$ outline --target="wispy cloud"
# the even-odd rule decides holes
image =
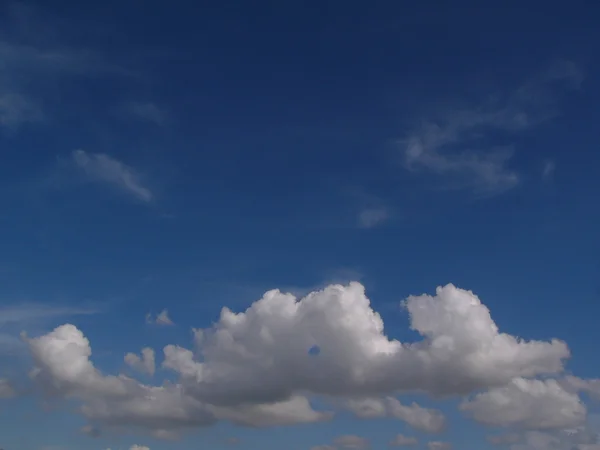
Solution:
[[[492,195],[504,192],[517,186],[521,180],[519,173],[510,164],[514,152],[512,144],[496,146],[493,137],[499,133],[506,137],[510,137],[558,115],[556,100],[559,90],[580,88],[584,74],[574,63],[563,62],[524,84],[514,91],[504,96],[497,96],[493,99],[471,108],[464,108],[447,112],[432,120],[426,120],[406,134],[399,142],[402,150],[404,164],[407,169],[414,172],[423,172],[443,177],[448,188],[471,190],[479,195]]]
[[[77,316],[95,314],[99,312],[99,308],[89,307],[76,307],[55,305],[51,305],[36,303],[20,303],[22,304],[10,305],[0,307],[0,354],[12,353],[24,345],[20,335],[21,332],[35,330],[43,328],[46,323],[58,318],[65,318]]]
[[[157,106],[155,103],[149,102],[131,102],[125,105],[124,109],[130,116],[139,120],[149,122],[159,126],[165,126],[167,119],[167,115],[165,111]]]
[[[43,119],[43,114],[40,105],[23,95],[16,92],[4,92],[0,89],[0,126],[7,129],[14,130],[21,124],[29,122],[37,122]]]
[[[133,74],[130,70],[109,62],[88,50],[79,48],[75,45],[68,45],[58,40],[59,30],[63,26],[50,17],[41,17],[38,10],[14,2],[12,6],[7,8],[0,24],[0,128],[7,130],[15,130],[22,124],[41,121],[46,119],[44,98],[40,94],[39,86],[66,76],[91,76],[95,77],[108,75],[129,76]]]
[[[550,180],[554,175],[556,169],[556,165],[554,161],[552,160],[547,160],[543,162],[542,171],[542,178],[545,180]]]
[[[382,224],[389,218],[390,214],[388,209],[384,207],[375,207],[371,208],[366,208],[360,211],[358,217],[358,226],[365,229],[372,228]]]
[[[0,327],[8,324],[15,323],[33,322],[43,319],[52,319],[50,318],[95,314],[99,310],[92,308],[82,308],[74,307],[54,306],[32,303],[13,306],[8,306],[0,308]]]
[[[149,188],[144,185],[141,176],[136,170],[120,161],[106,154],[100,153],[88,153],[83,150],[77,150],[72,153],[72,159],[77,168],[91,181],[103,183],[119,190],[143,202],[147,203],[152,201],[153,195]]]

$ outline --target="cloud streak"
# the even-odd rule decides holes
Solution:
[[[76,150],[71,155],[73,163],[85,176],[89,181],[101,183],[112,187],[136,199],[145,203],[151,202],[154,197],[150,189],[144,185],[140,174],[136,172],[133,168],[118,160],[106,154],[100,153],[88,153],[83,150]]]

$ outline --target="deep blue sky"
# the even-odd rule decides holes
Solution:
[[[124,370],[123,354],[150,345],[160,355],[165,344],[191,346],[190,327],[210,327],[224,305],[241,312],[272,287],[301,294],[333,282],[362,281],[391,338],[416,339],[398,303],[411,294],[433,293],[437,286],[451,283],[477,293],[502,331],[528,339],[565,339],[573,355],[567,369],[584,378],[600,375],[596,343],[600,336],[596,323],[600,296],[600,126],[600,61],[600,7],[588,2],[532,2],[262,1],[200,2],[118,1],[84,2],[1,2],[0,6],[0,315],[21,310],[18,320],[0,320],[0,377],[20,377],[32,365],[17,335],[22,330],[35,337],[65,322],[77,325],[91,341],[95,366],[109,374]],[[150,438],[106,434],[96,440],[78,434],[81,418],[63,409],[49,413],[39,408],[38,399],[27,394],[0,408],[1,422],[0,443],[6,450],[47,448],[124,449],[137,442],[153,449],[224,448],[226,437],[239,436],[239,448],[304,449],[332,442],[337,435],[358,434],[382,449],[395,433],[419,436],[420,443],[439,439],[465,449],[485,448],[486,430],[461,416],[453,403],[420,402],[442,408],[452,424],[440,438],[423,437],[396,420],[362,421],[343,414],[331,423],[285,428],[249,429],[222,424],[193,433],[175,445]],[[159,328],[145,324],[144,316],[167,308],[175,326]],[[418,143],[420,153],[410,156],[411,143]]]

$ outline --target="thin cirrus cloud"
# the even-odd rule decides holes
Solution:
[[[31,86],[36,87],[42,82],[47,84],[49,80],[57,80],[69,77],[128,76],[132,75],[127,69],[111,64],[86,51],[81,51],[68,46],[49,47],[45,45],[20,44],[17,39],[10,40],[0,37],[0,99],[0,128],[14,131],[23,124],[43,121],[47,118],[46,105],[39,89],[35,89],[36,95],[32,91]],[[42,37],[38,37],[37,41],[43,41]],[[25,84],[22,80],[29,80]]]
[[[53,305],[34,303],[19,303],[0,307],[0,355],[13,354],[23,347],[24,343],[21,337],[21,332],[26,329],[35,330],[57,319],[72,318],[83,315],[90,315],[98,313],[100,309],[92,307],[78,307]]]
[[[127,103],[123,108],[126,113],[131,117],[141,121],[152,123],[159,126],[163,126],[166,124],[168,117],[166,112],[153,102],[136,101]]]
[[[469,190],[480,196],[490,196],[505,192],[519,185],[522,177],[511,165],[515,149],[511,144],[497,146],[490,142],[490,135],[500,133],[509,139],[556,116],[557,112],[556,99],[561,92],[580,88],[584,74],[578,66],[570,62],[561,62],[542,74],[522,85],[511,93],[473,107],[450,111],[434,119],[422,121],[419,126],[408,131],[398,142],[404,166],[409,171],[434,175],[444,180],[443,186],[450,189]],[[551,173],[553,168],[545,168],[545,172]]]
[[[431,398],[467,396],[458,408],[468,417],[484,425],[506,428],[508,434],[518,432],[531,439],[555,439],[565,443],[584,444],[590,432],[586,428],[587,409],[579,393],[598,393],[600,382],[564,375],[565,363],[571,354],[566,343],[558,339],[528,340],[500,332],[488,309],[474,293],[449,285],[437,288],[434,295],[409,296],[403,303],[410,320],[410,328],[423,337],[415,342],[404,342],[386,337],[382,317],[373,309],[362,284],[354,282],[343,285],[331,285],[298,298],[274,289],[239,314],[225,307],[214,325],[204,329],[194,329],[192,350],[179,345],[164,345],[161,368],[174,374],[175,382],[150,384],[129,376],[106,374],[93,364],[91,343],[78,326],[67,323],[46,334],[25,340],[34,364],[34,384],[55,399],[65,398],[81,403],[79,410],[91,427],[107,433],[127,431],[160,439],[173,439],[188,431],[225,422],[253,428],[332,421],[339,410],[346,410],[363,419],[393,418],[420,432],[437,433],[445,429],[445,417],[440,411],[413,403],[405,404],[397,397],[403,393],[428,394]],[[151,373],[155,363],[154,352],[147,348],[141,355],[131,354],[125,357],[130,366]],[[328,444],[336,448],[365,448],[369,443],[359,436],[345,435]],[[447,450],[449,443],[432,439],[427,445],[430,450]],[[324,408],[314,409],[313,400],[324,400]],[[398,444],[410,445],[410,438],[396,440]],[[564,435],[563,429],[581,430]],[[317,345],[319,353],[309,352]]]
[[[373,208],[367,208],[360,211],[358,215],[358,224],[359,228],[367,229],[374,228],[381,225],[389,219],[390,215],[388,208],[384,207],[375,207]]]
[[[104,153],[89,153],[83,150],[76,150],[71,155],[71,159],[75,166],[85,177],[88,181],[104,184],[118,190],[123,193],[142,202],[147,203],[151,202],[154,197],[153,193],[144,183],[141,176],[135,169],[116,159]]]

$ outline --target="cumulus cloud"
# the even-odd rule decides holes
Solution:
[[[475,420],[489,425],[502,426],[516,426],[529,429],[560,429],[577,426],[584,422],[586,415],[586,407],[577,395],[566,391],[557,380],[552,379],[542,380],[535,380],[520,378],[515,378],[510,384],[504,387],[494,388],[475,396],[472,400],[466,401],[461,405],[461,409],[471,414]]]
[[[421,171],[444,178],[448,187],[459,189],[469,189],[480,195],[491,195],[501,193],[513,188],[520,183],[520,176],[510,165],[514,150],[511,145],[498,147],[492,144],[489,135],[501,134],[509,138],[555,116],[557,92],[580,87],[583,75],[581,70],[574,63],[562,61],[509,94],[494,96],[493,100],[474,106],[449,111],[434,119],[426,120],[406,134],[399,142],[405,167],[414,172]]]
[[[414,402],[408,406],[401,403],[397,398],[391,397],[382,399],[367,398],[363,399],[351,399],[347,401],[346,406],[359,417],[364,418],[371,418],[394,417],[405,422],[414,428],[424,432],[437,433],[443,430],[445,426],[445,416],[439,411],[422,407]]]
[[[163,367],[176,373],[178,380],[157,386],[146,385],[124,375],[102,374],[91,361],[92,349],[83,332],[73,325],[64,325],[43,336],[27,340],[35,366],[31,376],[52,396],[75,399],[82,403],[81,411],[91,424],[101,427],[133,429],[174,434],[192,427],[208,426],[222,420],[246,426],[259,427],[326,421],[332,418],[333,412],[314,410],[310,400],[314,396],[343,405],[363,417],[395,417],[420,430],[434,432],[443,429],[444,419],[442,413],[414,404],[404,405],[395,396],[410,392],[436,396],[469,394],[478,389],[489,389],[465,404],[465,411],[483,410],[490,423],[502,409],[490,409],[488,397],[505,389],[515,389],[513,380],[561,372],[570,352],[562,340],[528,341],[500,332],[491,317],[489,311],[474,293],[450,285],[439,287],[434,295],[410,296],[403,304],[408,312],[412,328],[423,337],[418,341],[407,343],[387,338],[381,317],[373,310],[361,284],[354,282],[347,285],[332,285],[301,298],[275,290],[268,292],[243,312],[235,313],[225,307],[213,327],[196,330],[193,350],[170,344],[164,348]]]
[[[153,200],[153,195],[149,188],[145,186],[139,174],[131,167],[116,159],[106,154],[100,153],[88,153],[83,150],[77,150],[72,153],[72,159],[76,167],[91,181],[103,183],[119,190],[143,202],[147,203]]]
[[[124,358],[124,360],[128,365],[134,369],[152,376],[155,372],[155,354],[153,349],[147,347],[142,349],[141,353],[141,357],[133,353],[127,353]]]
[[[572,376],[566,376],[563,381],[563,385],[565,388],[579,392],[583,392],[595,398],[596,399],[600,399],[600,379],[582,379],[578,377]]]
[[[401,434],[397,434],[389,443],[390,446],[411,446],[416,445],[418,444],[418,440],[416,438],[412,437],[407,437]]]
[[[135,444],[130,447],[130,450],[150,450],[150,448],[149,447]]]

